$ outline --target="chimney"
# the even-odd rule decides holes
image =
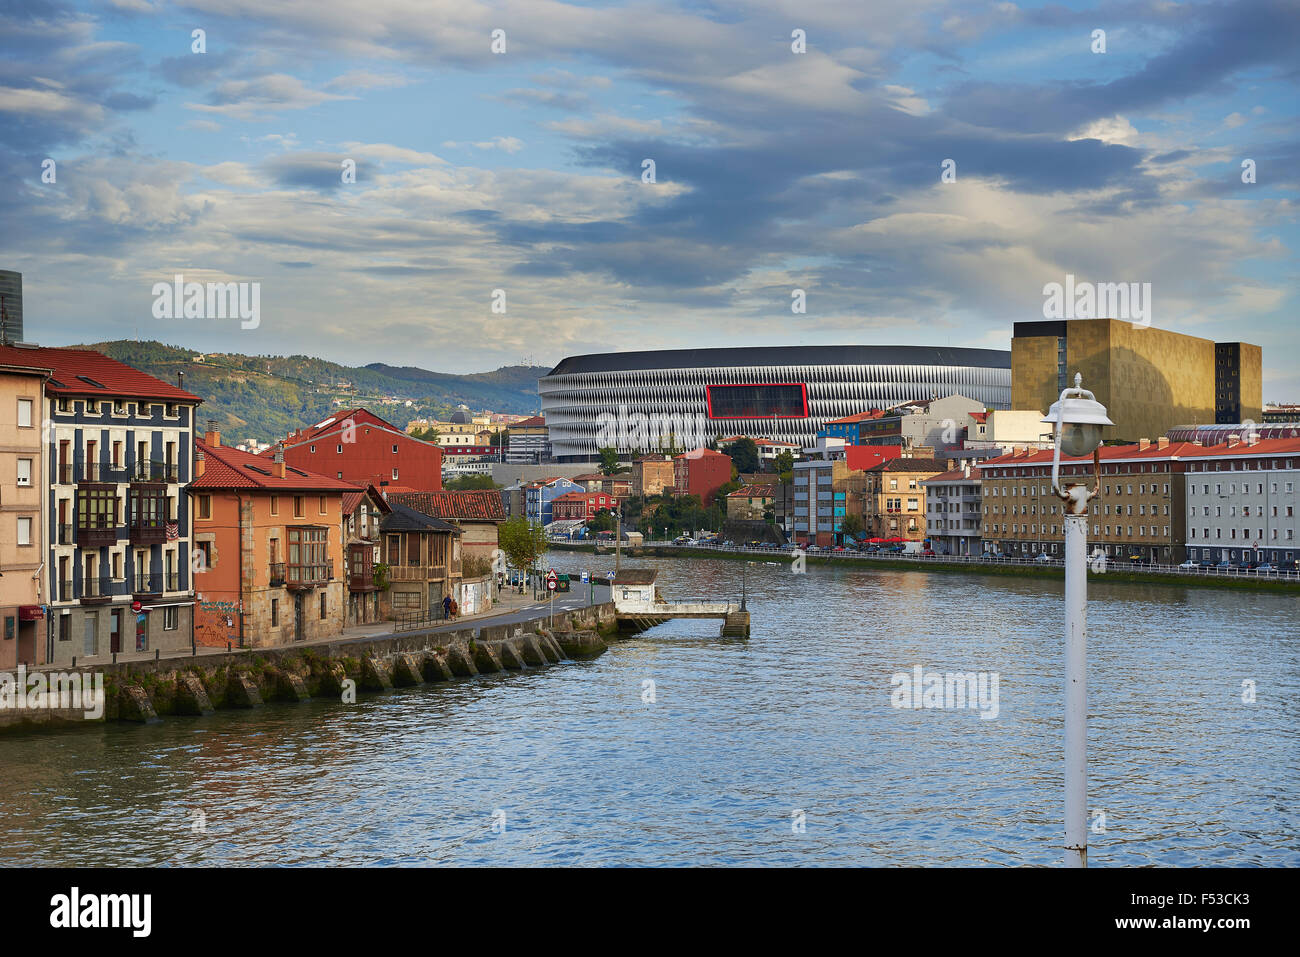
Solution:
[[[202,477],[205,471],[205,455],[201,448],[196,447],[195,451],[193,467],[193,477],[196,478]]]
[[[184,375],[185,375],[183,370],[178,370],[177,374],[177,378],[178,388],[184,390]]]
[[[1245,442],[1246,446],[1255,446],[1259,441],[1259,433],[1252,431],[1246,435]]]
[[[1158,438],[1157,443],[1157,447],[1162,450],[1168,448],[1170,441],[1167,436],[1163,436]]]
[[[1233,448],[1240,444],[1242,438],[1237,434],[1230,434],[1227,438],[1227,445],[1229,448]]]
[[[963,466],[963,472],[964,478],[969,479],[971,476],[971,465],[968,463]]]
[[[1140,438],[1138,443],[1139,451],[1144,451],[1150,447],[1151,443],[1149,438]]]
[[[1024,447],[1018,446],[1013,446],[1012,453],[1013,457],[1017,457],[1023,455],[1026,451]]]
[[[208,428],[204,436],[204,442],[208,445],[214,447],[220,447],[221,441],[216,419],[208,419]]]
[[[276,447],[273,456],[273,473],[275,477],[282,479],[286,478],[286,468],[285,464],[283,443],[279,443]]]

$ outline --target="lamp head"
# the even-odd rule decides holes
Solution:
[[[1041,421],[1048,424],[1059,425],[1061,448],[1067,455],[1074,457],[1086,456],[1100,445],[1102,437],[1102,427],[1115,425],[1108,417],[1106,408],[1096,400],[1092,393],[1080,387],[1081,377],[1076,373],[1076,386],[1072,389],[1066,389],[1059,400],[1052,405],[1048,413]]]

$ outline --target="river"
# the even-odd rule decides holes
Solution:
[[[599,659],[360,698],[358,703],[271,704],[257,711],[0,737],[0,863],[7,865],[507,864],[512,865],[1057,865],[1062,841],[1062,583],[1056,580],[815,566],[802,575],[760,561],[745,570],[752,637],[719,639],[717,621],[672,622],[620,643]],[[1299,865],[1296,812],[1300,804],[1300,612],[1292,595],[1105,582],[1090,579],[1089,866]],[[997,676],[997,708],[894,706],[892,676],[929,671]],[[669,599],[740,597],[740,562],[667,558],[635,561],[659,569],[661,589]],[[612,568],[612,558],[554,552],[559,570]],[[1254,703],[1243,702],[1243,682],[1254,682]]]

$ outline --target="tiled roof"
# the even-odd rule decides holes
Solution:
[[[931,477],[922,481],[922,484],[937,484],[945,482],[962,481],[970,481],[977,482],[981,480],[976,472],[976,468],[972,466],[971,475],[967,476],[964,470],[960,468],[951,470]]]
[[[899,457],[902,451],[900,446],[846,445],[845,450],[845,459],[850,469],[855,470],[864,470],[875,467],[890,459]]]
[[[826,420],[825,425],[838,424],[854,424],[859,422],[881,418],[885,414],[883,410],[873,409],[864,412],[830,420]]]
[[[456,527],[438,518],[398,503],[390,503],[391,511],[381,522],[381,532],[423,532],[428,531],[461,533]]]
[[[541,427],[546,425],[545,419],[540,416],[534,416],[514,423],[508,427],[512,429],[524,427]]]
[[[438,518],[456,520],[471,520],[504,521],[506,517],[503,500],[498,490],[472,490],[467,491],[412,492],[408,493],[388,493],[387,498],[390,505],[401,504]]]
[[[294,491],[326,491],[348,493],[362,491],[358,485],[316,473],[286,467],[284,479],[275,475],[275,464],[262,457],[227,446],[212,446],[197,440],[194,447],[204,455],[204,473],[189,483],[190,488],[230,489],[241,488]]]
[[[1223,457],[1289,455],[1300,454],[1300,439],[1286,438],[1261,440],[1251,445],[1244,443],[1230,447],[1225,445],[1207,446],[1192,442],[1169,442],[1162,449],[1158,441],[1151,443],[1144,449],[1137,443],[1114,446],[1103,446],[1099,449],[1101,461],[1156,460],[1175,458],[1182,460],[1193,459],[1214,459]],[[1004,466],[1052,464],[1054,452],[1049,449],[1007,454],[981,462],[979,468],[994,468]],[[1061,463],[1077,464],[1090,462],[1093,456],[1073,457],[1062,454]]]
[[[354,492],[347,492],[343,494],[342,508],[345,515],[355,511],[369,492],[372,497],[372,503],[381,511],[387,513],[392,511],[380,492],[372,484],[364,489],[359,489]]]
[[[774,497],[775,493],[775,487],[771,485],[745,485],[733,492],[729,493],[728,497]]]
[[[705,447],[702,447],[680,454],[674,457],[675,460],[684,459],[700,459],[708,456],[725,457],[730,458],[723,453]]]
[[[110,397],[119,396],[158,399],[197,404],[203,401],[199,396],[93,350],[45,347],[0,346],[0,364],[23,365],[52,370],[52,375],[46,384],[46,392],[53,395],[84,395]]]
[[[622,569],[616,573],[613,584],[618,585],[651,585],[655,583],[657,575],[657,571],[653,569]]]
[[[926,472],[941,473],[947,470],[946,461],[941,461],[931,458],[916,458],[899,456],[870,467],[871,471],[922,473]]]

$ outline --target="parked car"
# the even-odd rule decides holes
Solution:
[[[1277,567],[1269,563],[1261,563],[1254,566],[1252,570],[1258,574],[1276,574],[1278,571]]]
[[[1201,567],[1201,563],[1195,560],[1190,559],[1176,566],[1181,569],[1192,569]]]
[[[1044,552],[1036,556],[1035,561],[1041,563],[1051,562],[1051,558]]]
[[[1218,569],[1230,569],[1235,567],[1233,563],[1229,561],[1225,560],[1218,563],[1214,566]]]
[[[920,552],[920,556],[929,558],[936,557],[935,550],[927,548],[928,549],[924,549]]]

